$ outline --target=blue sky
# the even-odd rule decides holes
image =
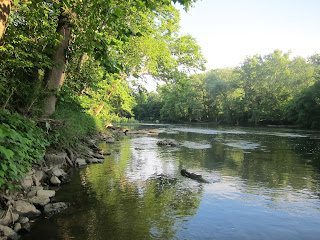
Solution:
[[[291,57],[298,56],[307,57],[315,53],[320,53],[320,0],[211,0],[198,0],[188,12],[181,11],[180,34],[189,34],[196,38],[198,43],[202,48],[202,52],[208,61],[207,65],[207,70],[218,68],[239,66],[247,56],[251,56],[255,54],[265,55],[271,53],[274,49],[279,49],[285,52],[292,51]]]

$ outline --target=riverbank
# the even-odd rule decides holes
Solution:
[[[59,151],[52,148],[48,148],[42,162],[27,173],[24,179],[21,183],[21,190],[13,192],[6,191],[0,194],[0,239],[20,239],[20,234],[31,231],[31,223],[42,217],[49,217],[67,208],[69,203],[59,202],[55,202],[55,195],[61,185],[68,183],[70,181],[68,173],[71,169],[87,166],[89,164],[104,163],[104,155],[110,154],[103,151],[95,145],[95,141],[106,141],[113,142],[114,140],[110,132],[101,133],[89,139],[83,140],[83,144],[76,151],[70,148]]]
[[[36,166],[29,172],[21,183],[22,190],[12,193],[6,192],[0,194],[0,201],[1,205],[0,212],[0,235],[1,239],[18,239],[26,232],[31,231],[31,226],[32,222],[39,220],[43,217],[49,217],[62,211],[68,207],[69,203],[61,202],[56,202],[55,197],[56,193],[61,185],[68,183],[70,180],[68,173],[72,171],[76,168],[80,168],[85,167],[90,164],[95,164],[104,163],[105,155],[109,155],[112,153],[105,152],[96,145],[96,142],[103,141],[110,144],[114,143],[118,139],[125,135],[158,134],[158,130],[135,130],[123,129],[119,127],[110,127],[107,131],[101,132],[94,136],[83,140],[81,145],[76,150],[69,148],[59,151],[52,148],[48,148],[41,164]]]

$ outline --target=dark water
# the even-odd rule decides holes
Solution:
[[[160,136],[138,136],[126,137],[114,144],[101,143],[100,147],[112,152],[103,165],[92,165],[74,173],[70,184],[64,186],[58,191],[56,200],[70,202],[71,206],[64,212],[35,224],[30,234],[24,236],[23,239],[136,239],[312,239],[320,239],[320,133],[286,129],[209,127],[205,125],[187,126],[167,125],[169,126],[145,126],[149,128],[160,128]],[[210,184],[200,183],[179,175],[182,168],[202,175]],[[181,143],[182,147],[157,147],[156,142],[160,139],[173,139]]]

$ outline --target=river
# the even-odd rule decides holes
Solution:
[[[156,128],[160,130],[160,135],[126,136],[113,144],[100,143],[100,147],[113,154],[106,156],[104,164],[92,165],[76,171],[72,174],[70,183],[61,187],[57,193],[56,200],[72,203],[69,208],[57,215],[37,222],[33,225],[31,233],[24,235],[22,239],[64,239],[88,240],[121,239],[272,239],[319,239],[320,231],[320,132],[278,128],[240,127],[219,127],[202,124],[198,125],[131,125],[137,128]],[[201,175],[210,183],[200,183],[180,175],[181,168]],[[160,139],[173,139],[182,145],[178,147],[161,147],[156,144]]]

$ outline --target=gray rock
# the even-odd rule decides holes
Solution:
[[[115,143],[115,139],[111,137],[109,137],[104,141],[107,143]]]
[[[47,196],[39,195],[41,196],[35,196],[28,200],[31,202],[31,203],[37,206],[44,206],[50,202],[50,198]]]
[[[54,176],[53,175],[50,179],[50,184],[55,186],[59,186],[61,183],[61,182],[58,177]]]
[[[100,163],[104,163],[104,160],[95,158],[90,158],[92,159],[88,159],[89,163],[94,164]]]
[[[46,196],[50,198],[55,196],[55,191],[53,190],[38,190],[37,192],[37,196]]]
[[[16,222],[19,218],[19,214],[18,214],[14,212],[11,215],[11,213],[7,211],[5,216],[3,217],[5,218],[0,219],[0,224],[3,225],[7,226],[14,222]]]
[[[22,228],[21,223],[16,223],[14,226],[14,230],[15,232],[19,232],[21,229]]]
[[[76,165],[80,167],[85,166],[87,166],[86,160],[82,158],[77,158],[75,164],[76,162]]]
[[[15,240],[20,238],[20,236],[12,229],[6,226],[0,225],[0,231],[3,232],[4,236],[9,238],[10,239]]]
[[[27,217],[21,217],[19,221],[19,223],[24,224],[29,222],[29,218]]]
[[[44,213],[47,215],[51,215],[56,214],[63,210],[67,208],[68,206],[67,204],[62,202],[57,202],[59,203],[53,203],[47,204],[44,208]]]
[[[34,218],[40,215],[41,213],[40,211],[36,209],[34,205],[26,201],[22,200],[19,200],[15,202],[15,209],[18,214],[22,216],[24,216],[30,218]]]
[[[66,159],[67,153],[63,152],[59,153],[48,153],[45,155],[45,159],[47,166],[61,166],[66,164]]]
[[[41,184],[41,180],[43,179],[44,175],[43,171],[36,171],[34,175],[33,176],[33,180],[36,186],[40,186]]]
[[[63,175],[64,174],[66,173],[61,169],[57,168],[59,167],[55,167],[51,169],[51,172],[54,176],[59,177]]]
[[[24,190],[29,190],[32,186],[33,184],[33,180],[31,176],[30,175],[26,175],[26,176],[21,183],[21,185]]]

